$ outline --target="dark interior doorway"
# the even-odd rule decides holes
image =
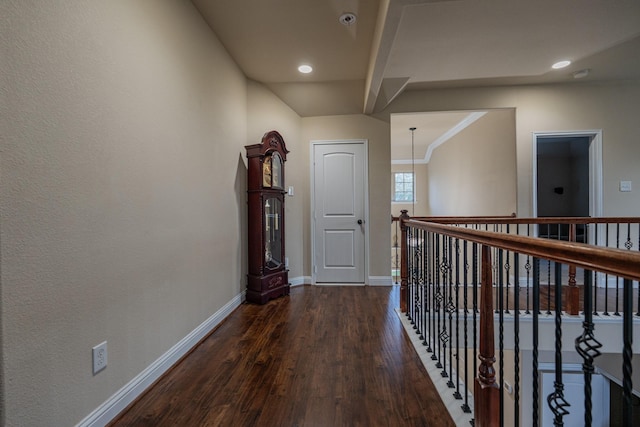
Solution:
[[[589,216],[589,148],[590,138],[585,136],[578,137],[537,137],[537,184],[538,216]]]
[[[537,187],[537,217],[584,217],[589,216],[590,181],[589,176],[589,146],[592,139],[588,136],[539,136],[536,141]],[[568,240],[568,226],[550,226],[539,228],[539,236]]]

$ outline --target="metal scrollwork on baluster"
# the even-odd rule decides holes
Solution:
[[[415,233],[412,244],[414,245],[413,252],[414,256],[412,272],[412,282],[414,286],[414,309],[416,318],[412,329],[416,329],[418,333],[420,333],[419,326],[419,322],[422,316],[421,307],[422,306],[420,289],[421,279],[420,270],[422,255],[422,244],[419,233]]]
[[[630,238],[627,238],[627,240],[624,245],[627,250],[631,250],[633,247],[633,243]]]
[[[547,399],[548,404],[551,410],[554,415],[554,426],[563,426],[563,417],[569,413],[569,412],[566,408],[570,406],[564,397],[564,388],[563,384],[554,381],[554,387],[555,391],[548,396]]]
[[[529,256],[527,256],[527,260],[524,267],[525,267],[527,277],[526,294],[526,307],[525,314],[530,314],[529,305],[530,280],[530,276],[532,268],[532,264],[530,262]]]
[[[600,342],[596,340],[593,334],[594,325],[591,321],[583,322],[583,334],[575,340],[575,347],[578,354],[582,357],[584,361],[582,365],[585,376],[585,425],[591,425],[592,415],[592,394],[591,375],[595,372],[594,363],[594,359],[602,354],[599,350],[602,346]]]

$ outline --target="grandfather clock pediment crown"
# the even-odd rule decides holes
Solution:
[[[286,156],[289,151],[286,147],[285,141],[279,132],[273,130],[265,133],[263,136],[260,143],[245,146],[247,153],[247,157],[263,156],[270,152],[277,151],[284,160],[286,160]]]

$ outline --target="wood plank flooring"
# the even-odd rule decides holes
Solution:
[[[112,426],[436,426],[455,426],[404,331],[395,311],[399,295],[398,287],[303,286],[292,288],[290,296],[274,300],[263,306],[243,304],[235,311],[206,339],[113,422]]]

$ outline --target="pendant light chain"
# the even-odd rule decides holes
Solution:
[[[414,132],[416,129],[416,127],[410,127],[409,129],[411,132],[411,139],[412,161],[412,216],[414,216],[416,193],[416,184],[415,167],[414,144]]]

